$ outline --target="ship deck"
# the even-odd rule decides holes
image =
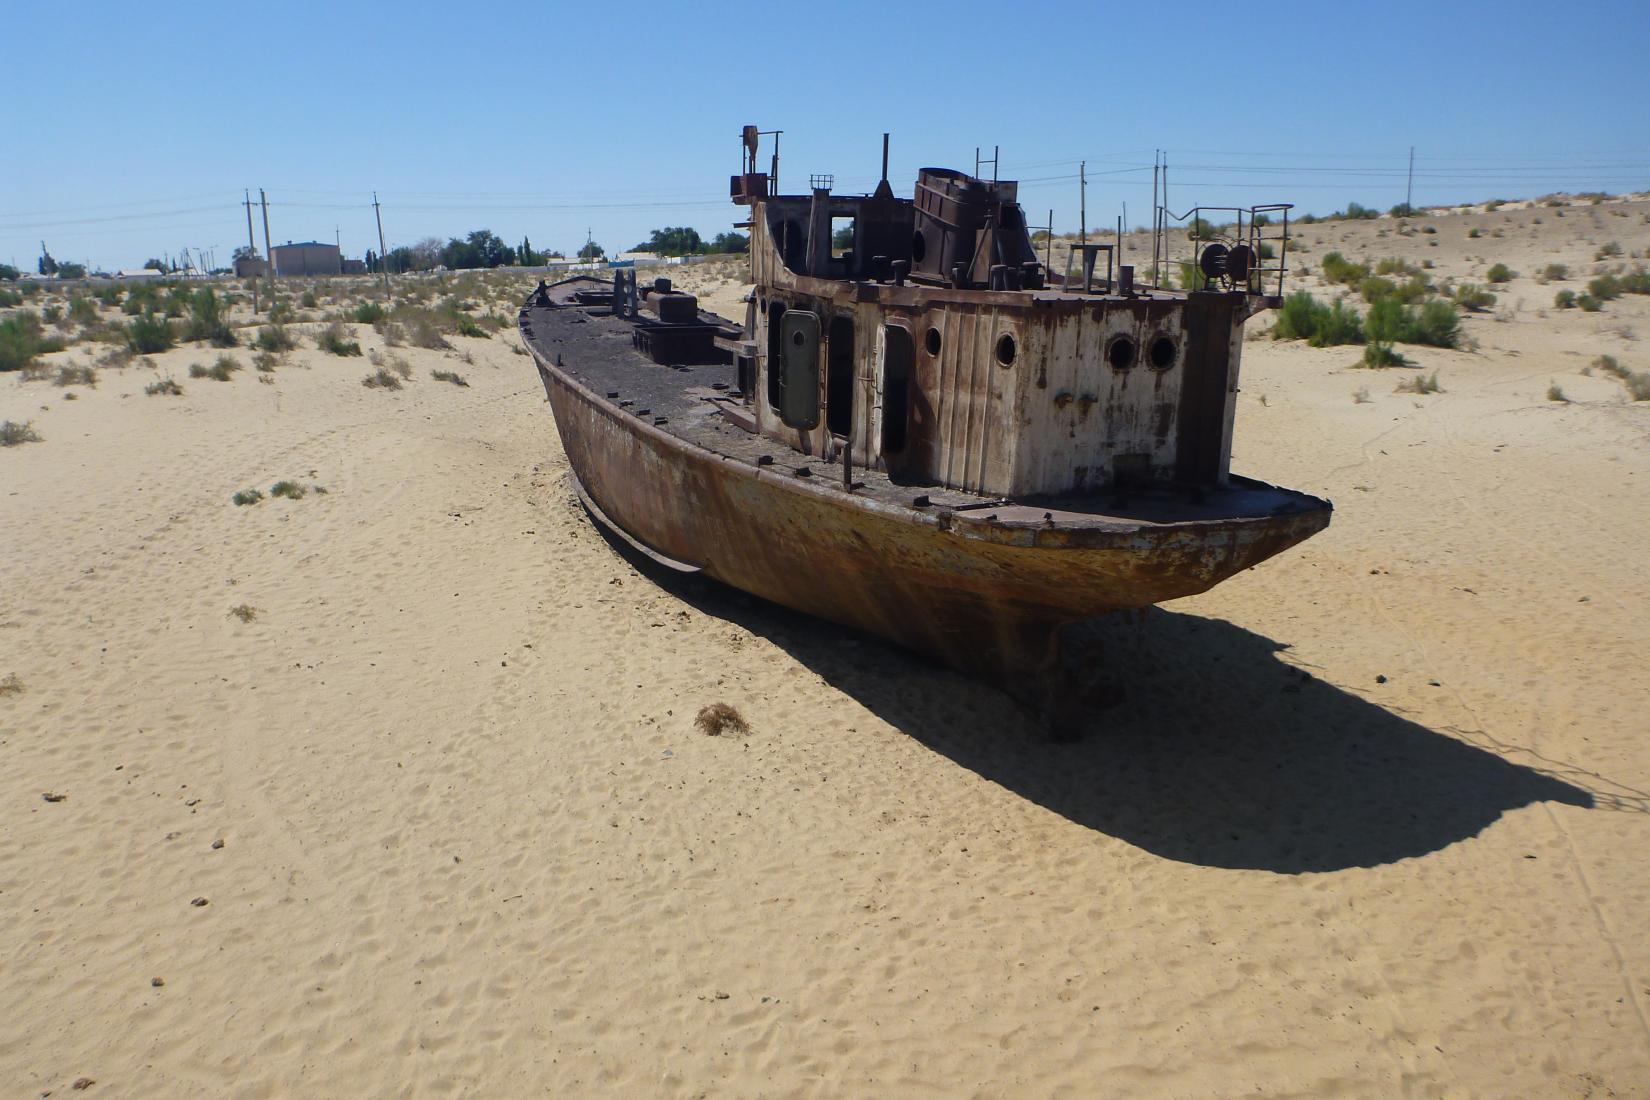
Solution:
[[[1225,488],[1134,487],[1052,498],[1009,500],[935,486],[895,482],[881,470],[853,467],[851,491],[844,487],[842,463],[801,454],[759,434],[750,428],[753,412],[738,395],[735,367],[731,364],[665,366],[656,363],[632,347],[633,322],[616,316],[606,307],[573,304],[565,284],[551,288],[552,305],[526,304],[521,313],[522,330],[545,370],[554,370],[646,429],[660,431],[728,460],[812,483],[815,490],[830,487],[862,507],[882,507],[924,513],[960,531],[991,538],[1045,544],[1061,541],[1062,535],[1124,535],[1150,527],[1242,524],[1329,509],[1325,500],[1234,475]],[[738,327],[716,315],[701,312],[700,321]]]

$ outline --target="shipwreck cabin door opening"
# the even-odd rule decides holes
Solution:
[[[901,325],[883,325],[882,385],[880,454],[899,455],[905,447],[909,409],[909,388],[914,359],[914,342],[908,329]]]
[[[803,310],[786,310],[782,315],[780,327],[780,359],[778,375],[779,400],[778,408],[782,421],[791,427],[808,431],[819,425],[820,343],[820,321],[817,314]]]
[[[834,436],[845,437],[851,434],[853,421],[854,327],[852,317],[838,315],[831,318],[827,338],[827,381],[826,412],[828,429]]]

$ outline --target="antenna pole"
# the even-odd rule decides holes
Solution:
[[[248,245],[249,257],[256,257],[256,252],[253,223],[249,191],[243,189],[243,204],[246,209],[248,236]],[[253,301],[253,311],[255,315],[259,310],[258,295],[258,281],[255,273],[250,281]]]
[[[1406,210],[1411,209],[1412,203],[1413,170],[1414,162],[1414,147],[1411,145],[1409,154],[1408,181],[1406,185],[1406,200],[1405,204]]]
[[[1052,248],[1053,238],[1052,215],[1052,207],[1048,212],[1047,224],[1048,228],[1048,236],[1046,244],[1045,270],[1052,272]]]
[[[888,179],[889,145],[889,132],[884,132],[882,136],[882,156],[881,179],[885,184]]]

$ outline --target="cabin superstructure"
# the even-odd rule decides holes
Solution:
[[[885,176],[872,195],[835,195],[821,178],[807,194],[778,194],[772,174],[755,171],[755,128],[746,128],[746,171],[732,178],[732,200],[749,208],[752,297],[747,318],[748,340],[735,349],[758,432],[805,454],[883,469],[895,480],[1005,497],[1060,496],[1122,485],[1209,487],[1226,485],[1244,320],[1278,300],[1262,291],[1256,210],[1237,211],[1237,241],[1211,243],[1198,258],[1201,290],[1176,292],[1138,285],[1111,245],[1078,246],[1072,275],[1053,276],[1037,258],[1013,181],[985,180],[947,169],[922,168],[911,200],[895,197]],[[1096,272],[1101,251],[1107,252],[1105,276]]]

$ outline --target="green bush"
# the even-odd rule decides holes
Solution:
[[[1405,342],[1448,348],[1456,347],[1460,337],[1460,318],[1453,306],[1441,300],[1433,300],[1424,304],[1416,315]]]
[[[1398,340],[1408,324],[1408,312],[1403,305],[1388,297],[1375,302],[1369,310],[1365,327],[1366,336],[1372,345],[1389,344]]]
[[[1564,281],[1569,273],[1568,265],[1557,263],[1545,265],[1539,277],[1542,281]]]
[[[455,311],[454,318],[455,331],[458,335],[470,337],[490,338],[489,332],[467,313]]]
[[[1472,227],[1469,231],[1467,235],[1469,239],[1476,239],[1482,236],[1481,231],[1476,227]]]
[[[359,342],[348,339],[349,334],[341,323],[334,321],[326,326],[316,337],[318,347],[335,355],[343,357],[354,356],[361,356],[363,353]]]
[[[1576,300],[1578,306],[1585,312],[1599,312],[1602,308],[1602,301],[1590,293],[1583,293]]]
[[[1475,284],[1464,283],[1457,285],[1451,293],[1451,297],[1457,305],[1466,310],[1474,312],[1484,312],[1494,305],[1497,299],[1495,294]]]
[[[1333,251],[1323,256],[1322,271],[1324,278],[1333,283],[1340,283],[1350,286],[1356,286],[1370,275],[1369,265],[1361,263],[1354,263],[1345,259],[1339,251]]]
[[[1373,304],[1392,298],[1398,286],[1390,279],[1379,276],[1370,276],[1361,280],[1358,286],[1359,292],[1366,302]]]
[[[185,329],[184,339],[188,341],[206,341],[217,347],[224,348],[236,346],[238,340],[223,315],[220,303],[214,291],[209,287],[198,290],[190,297],[189,306],[190,317]]]
[[[1369,368],[1379,368],[1410,365],[1410,361],[1392,347],[1390,343],[1379,341],[1371,341],[1364,349],[1361,361],[1362,366]]]
[[[1216,228],[1212,223],[1201,217],[1196,217],[1187,225],[1187,236],[1189,240],[1206,240],[1216,236]]]
[[[297,345],[297,339],[280,323],[271,323],[260,328],[256,338],[256,346],[260,351],[268,353],[280,353],[294,349]]]
[[[1411,264],[1399,258],[1385,258],[1378,261],[1375,270],[1376,275],[1402,274],[1407,276],[1417,274],[1420,269]]]
[[[1497,263],[1490,268],[1486,274],[1487,280],[1493,284],[1504,284],[1508,282],[1515,276],[1505,263]]]
[[[313,290],[306,290],[300,295],[300,305],[304,308],[316,308],[319,303]]]
[[[96,325],[99,319],[97,307],[90,298],[79,295],[71,295],[68,304],[70,321],[75,324],[84,327]]]
[[[1398,286],[1393,295],[1398,300],[1407,304],[1413,304],[1423,300],[1432,294],[1434,290],[1429,279],[1424,275],[1417,273],[1411,275],[1408,280]]]
[[[1556,308],[1563,309],[1575,308],[1577,301],[1577,295],[1572,290],[1561,290],[1555,295],[1554,304]]]
[[[386,311],[381,304],[374,302],[368,302],[358,305],[350,315],[355,322],[365,324],[376,324],[385,319]]]
[[[0,372],[18,371],[27,368],[35,357],[44,350],[41,323],[33,313],[22,313],[0,321]]]
[[[1622,246],[1617,241],[1611,241],[1606,244],[1597,250],[1595,254],[1595,261],[1601,261],[1622,255]]]
[[[1364,338],[1362,320],[1358,312],[1338,300],[1332,306],[1316,301],[1310,292],[1297,291],[1286,297],[1273,330],[1273,339],[1301,339],[1316,347],[1361,343]]]
[[[1615,275],[1605,275],[1590,280],[1588,284],[1588,293],[1601,301],[1608,301],[1619,297],[1622,291],[1621,281]]]
[[[182,318],[189,308],[191,296],[186,288],[180,284],[172,288],[162,304],[162,311],[167,318],[171,319]]]
[[[151,354],[166,351],[174,345],[174,337],[171,326],[165,319],[151,312],[134,318],[127,327],[127,344],[135,354]]]

